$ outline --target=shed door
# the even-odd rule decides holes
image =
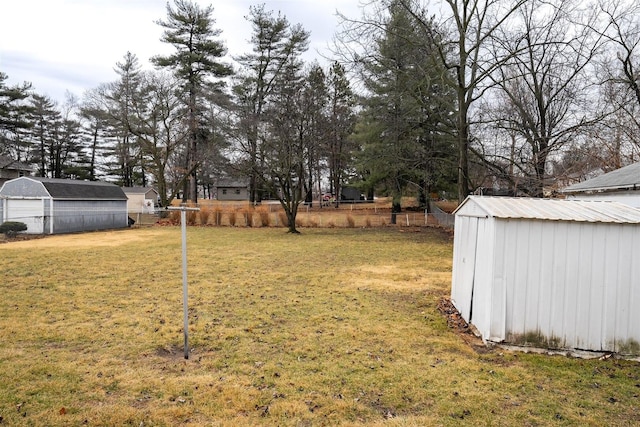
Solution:
[[[460,222],[455,225],[456,234],[454,234],[454,265],[452,289],[452,299],[456,307],[462,316],[467,322],[471,321],[471,312],[475,274],[478,231],[478,224],[479,218],[475,217],[459,217]]]
[[[27,225],[27,233],[40,234],[44,232],[44,223],[43,218],[44,214],[43,209],[43,199],[8,199],[6,207],[6,221],[16,221],[21,222]]]

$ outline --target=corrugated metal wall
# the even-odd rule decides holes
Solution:
[[[486,340],[541,347],[609,351],[640,356],[640,224],[630,224],[497,218],[478,215],[474,210],[469,210],[471,216],[456,215],[454,243],[454,266],[451,297],[464,319],[474,324]]]
[[[526,343],[552,347],[610,351],[627,353],[640,343],[640,311],[634,308],[640,301],[640,263],[634,260],[640,259],[640,230],[638,226],[626,224],[581,223],[561,222],[497,220],[496,243],[491,291],[479,286],[474,293],[484,294],[489,291],[495,295],[491,302],[493,320],[488,326],[490,339],[503,340],[520,344]],[[472,321],[480,321],[484,326],[487,319],[475,317]],[[476,301],[474,295],[474,304],[482,305],[487,302]],[[504,317],[504,330],[498,325]],[[504,295],[504,304],[500,304],[500,295]]]
[[[78,201],[54,200],[52,204],[51,214],[54,234],[105,229],[120,228],[128,227],[127,205],[126,200],[120,201]]]

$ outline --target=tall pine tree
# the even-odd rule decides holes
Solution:
[[[197,146],[205,133],[200,130],[200,118],[204,113],[201,101],[206,91],[214,82],[210,81],[210,77],[220,78],[230,75],[232,71],[231,67],[219,60],[226,54],[226,49],[222,41],[216,39],[222,31],[214,28],[213,8],[211,5],[203,9],[198,4],[185,0],[174,0],[175,9],[167,3],[167,20],[156,22],[165,29],[160,41],[173,45],[176,51],[172,55],[152,57],[152,62],[158,67],[171,69],[183,85],[186,95],[184,102],[187,110],[189,134],[185,167],[188,179],[183,197],[183,201],[190,200],[197,203],[198,193],[197,172],[200,160]]]

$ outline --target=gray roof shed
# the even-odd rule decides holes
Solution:
[[[0,221],[23,221],[28,227],[27,233],[40,234],[53,234],[128,227],[127,197],[120,187],[107,182],[70,180],[33,177],[21,177],[6,182],[0,189]]]

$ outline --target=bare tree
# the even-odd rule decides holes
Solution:
[[[519,189],[535,197],[541,197],[548,177],[548,162],[556,152],[560,157],[563,147],[585,135],[588,127],[600,121],[604,115],[591,101],[596,93],[592,70],[593,62],[601,45],[601,37],[590,29],[590,25],[579,25],[574,18],[593,19],[593,15],[589,15],[571,2],[563,2],[553,5],[541,0],[533,0],[521,6],[509,31],[501,29],[495,32],[492,41],[496,58],[508,58],[491,76],[498,90],[490,92],[494,97],[494,124],[511,136],[518,158],[510,158],[507,164],[518,169],[509,179],[520,179]]]
[[[471,107],[483,94],[485,89],[492,84],[491,77],[495,71],[511,58],[512,52],[505,52],[504,56],[488,55],[487,45],[495,35],[512,17],[518,11],[532,0],[441,0],[442,4],[448,8],[447,25],[447,32],[441,35],[442,39],[449,40],[450,45],[441,50],[441,58],[446,68],[455,71],[454,78],[450,83],[456,90],[458,107],[457,116],[458,177],[458,197],[461,202],[470,192],[469,158],[471,134]],[[430,28],[425,24],[425,29]]]
[[[606,42],[605,56],[597,72],[601,78],[601,100],[613,111],[604,124],[599,135],[594,135],[610,154],[614,162],[608,162],[603,158],[605,169],[608,163],[612,163],[620,167],[629,162],[637,160],[640,149],[640,28],[640,6],[637,2],[620,0],[600,0],[598,4],[599,20],[597,24],[592,26],[592,30],[601,35]]]

